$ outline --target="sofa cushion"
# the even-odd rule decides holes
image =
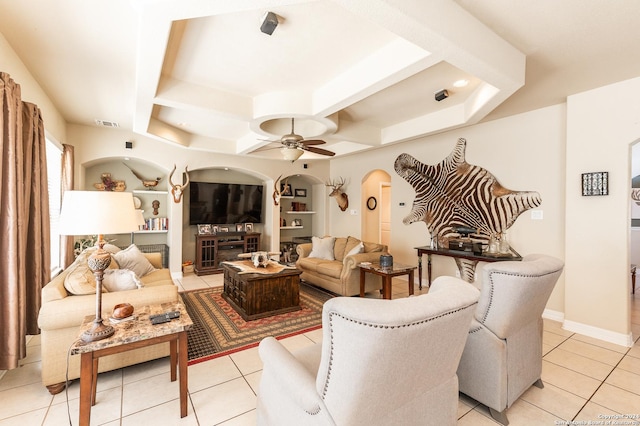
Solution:
[[[121,269],[128,269],[133,271],[138,277],[142,277],[156,270],[154,267],[139,249],[133,243],[129,247],[114,254],[113,256]]]
[[[364,244],[357,238],[350,236],[347,238],[347,242],[345,248],[345,253],[344,257],[345,257],[352,254],[357,254],[363,251],[364,249]],[[361,245],[362,245],[362,249],[357,249],[356,248]],[[355,248],[355,252],[351,253]]]
[[[64,286],[68,293],[75,295],[95,294],[96,290],[96,283],[94,274],[90,269],[87,262],[88,257],[92,254],[94,250],[92,247],[83,251],[68,268],[68,272],[64,280]],[[113,260],[107,269],[117,269],[118,265]],[[102,291],[105,291],[104,286]]]
[[[336,237],[333,251],[334,259],[340,261],[341,263],[343,259],[345,254],[345,250],[347,242],[347,238],[343,237]]]
[[[325,275],[333,278],[340,279],[343,267],[342,262],[337,261],[325,261],[317,264],[317,273]]]
[[[312,258],[316,258],[328,260],[335,260],[334,253],[334,246],[336,239],[335,237],[329,237],[321,238],[313,236],[312,239],[312,250],[308,257]]]
[[[106,291],[112,292],[137,289],[142,287],[143,284],[133,271],[126,269],[111,269],[106,271],[105,272],[103,278],[103,286]]]
[[[349,250],[345,257],[348,256],[358,254],[363,252],[364,250],[364,244],[361,242],[359,242],[359,243]]]
[[[376,252],[382,252],[383,250],[383,245],[375,243],[364,242],[364,251],[365,253]]]

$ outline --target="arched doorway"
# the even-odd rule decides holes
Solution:
[[[391,177],[386,171],[378,169],[370,172],[364,177],[361,184],[362,204],[362,221],[361,236],[362,240],[384,244],[391,247],[391,203]]]

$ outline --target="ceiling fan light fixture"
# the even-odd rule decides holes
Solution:
[[[294,147],[295,148],[288,148],[286,147],[281,149],[281,152],[285,160],[287,160],[293,162],[300,158],[304,151]]]

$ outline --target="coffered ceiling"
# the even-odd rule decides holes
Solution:
[[[93,125],[102,120],[156,139],[159,143],[178,144],[190,149],[282,159],[279,149],[267,149],[291,130],[290,118],[295,117],[295,132],[305,138],[326,140],[320,147],[342,155],[399,143],[442,131],[562,102],[571,94],[640,75],[640,57],[634,44],[640,39],[640,6],[636,1],[554,0],[457,0],[412,1],[406,0],[129,0],[91,1],[81,0],[0,0],[0,31],[70,123]],[[267,11],[277,14],[279,23],[272,36],[260,32],[260,25]],[[434,99],[434,92],[447,89],[449,97],[439,102]],[[327,157],[305,151],[304,159]],[[453,87],[458,80],[467,80],[466,87]]]

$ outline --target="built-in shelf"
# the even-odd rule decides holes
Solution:
[[[167,230],[140,230],[138,231],[134,231],[134,233],[139,234],[144,234],[161,233],[166,233],[169,231]]]
[[[281,226],[280,229],[302,229],[305,227],[303,226]]]
[[[168,191],[162,190],[134,190],[131,192],[139,194],[160,194],[164,195],[168,194]]]
[[[292,199],[295,197],[293,196],[282,196],[279,198],[284,199]]]
[[[313,211],[287,211],[284,213],[289,214],[314,214],[317,212]]]

